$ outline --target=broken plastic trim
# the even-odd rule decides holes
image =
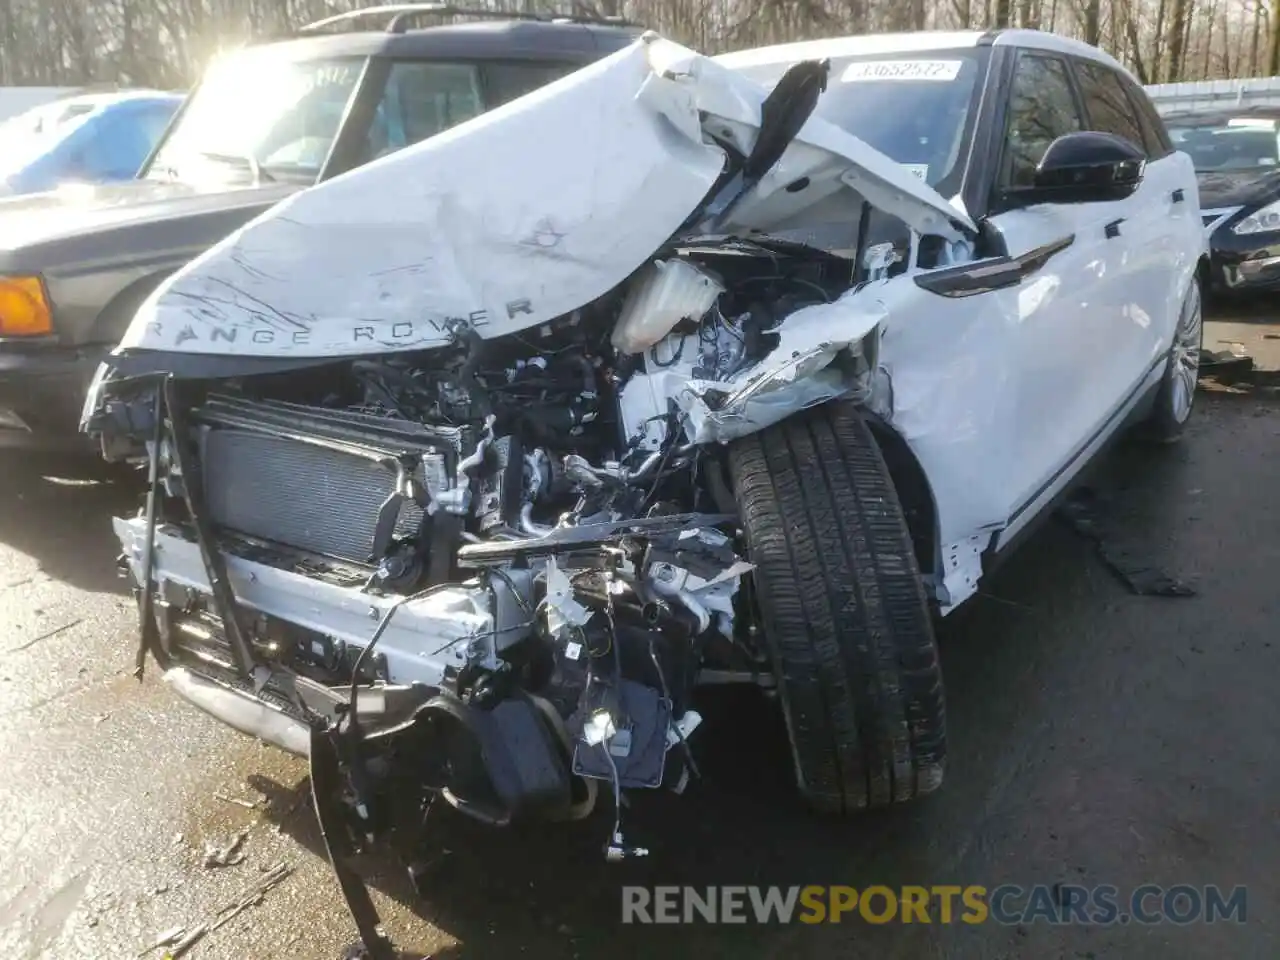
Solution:
[[[704,215],[712,221],[711,229],[718,229],[730,215],[737,204],[778,162],[816,108],[819,96],[827,89],[830,62],[827,58],[819,61],[802,61],[789,68],[761,105],[761,123],[754,147],[721,191],[715,191],[699,213],[690,219],[694,222]]]
[[[139,601],[140,635],[135,661],[134,676],[141,682],[145,673],[145,661],[148,650],[159,660],[157,639],[158,633],[154,619],[154,594],[152,586],[155,564],[155,536],[158,518],[160,475],[159,465],[164,434],[164,407],[165,393],[160,384],[156,386],[153,408],[154,420],[152,442],[148,463],[148,490],[146,502],[146,528],[143,563],[142,592]]]
[[[181,408],[176,382],[167,377],[164,382],[164,400],[169,412],[173,454],[181,479],[182,494],[193,526],[197,543],[209,582],[215,611],[221,620],[238,669],[246,680],[251,676],[255,663],[241,629],[235,597],[228,578],[225,560],[219,550],[205,511],[201,473],[195,468],[186,445],[189,438],[186,420]],[[152,586],[148,581],[143,588],[149,592]]]
[[[1075,238],[1073,234],[1036,248],[1018,257],[1002,256],[916,274],[913,279],[919,287],[932,293],[951,298],[968,297],[1016,285],[1028,276],[1042,268],[1051,257],[1072,245]]]

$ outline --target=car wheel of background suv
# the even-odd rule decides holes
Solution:
[[[1168,443],[1177,441],[1181,436],[1193,410],[1199,371],[1200,355],[1203,339],[1202,290],[1198,275],[1192,282],[1184,299],[1164,375],[1157,393],[1154,405],[1142,431],[1143,437],[1157,442]]]
[[[855,405],[837,402],[823,405],[733,444],[729,450],[730,468],[754,574],[764,635],[774,666],[800,790],[817,810],[842,813],[884,806],[930,793],[942,783],[945,754],[944,696],[932,620],[904,516],[887,468],[869,428]]]

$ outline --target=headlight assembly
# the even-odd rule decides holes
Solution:
[[[1239,221],[1231,227],[1232,232],[1238,235],[1248,235],[1269,232],[1280,232],[1280,199],[1265,206]]]

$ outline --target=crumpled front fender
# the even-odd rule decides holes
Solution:
[[[763,359],[724,381],[690,380],[674,390],[674,399],[686,417],[686,431],[692,443],[724,443],[759,431],[805,409],[839,397],[868,398],[877,361],[880,328],[887,316],[883,304],[865,288],[851,291],[831,303],[810,305],[793,313],[778,327],[779,344]]]

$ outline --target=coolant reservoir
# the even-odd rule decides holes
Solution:
[[[700,320],[724,291],[724,286],[714,277],[686,259],[655,260],[639,274],[631,286],[611,338],[612,344],[619,352],[631,354],[641,352],[661,341],[681,319]]]

